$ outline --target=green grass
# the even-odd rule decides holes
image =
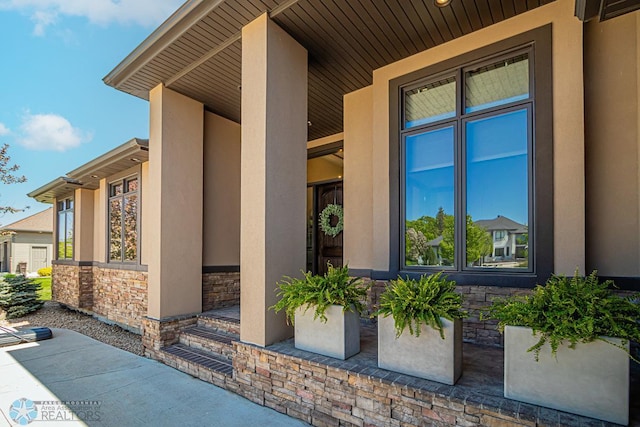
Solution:
[[[40,300],[47,301],[51,300],[52,295],[51,290],[51,277],[42,277],[38,278],[35,278],[34,281],[41,286],[41,290],[38,293]]]

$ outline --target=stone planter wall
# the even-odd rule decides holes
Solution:
[[[217,272],[215,273],[203,273],[202,278],[202,310],[206,311],[214,309],[238,305],[240,304],[240,272]]]
[[[52,299],[73,308],[90,311],[93,307],[93,266],[85,266],[58,264],[52,264]]]
[[[105,317],[108,322],[114,322],[125,328],[139,333],[142,325],[142,319],[147,315],[147,286],[148,276],[147,272],[93,267],[94,280],[93,297],[93,312],[99,316]]]

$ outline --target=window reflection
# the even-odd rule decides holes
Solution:
[[[57,259],[73,259],[73,238],[74,230],[73,199],[68,199],[57,202],[57,222],[58,226],[57,233]]]
[[[465,73],[466,112],[468,113],[529,98],[529,65],[528,54],[523,54],[493,63]]]
[[[453,214],[454,210],[454,127],[443,128],[405,137],[405,181],[405,219],[405,265],[448,266],[454,265],[455,254],[454,247],[455,223]]]
[[[405,109],[404,113],[405,117],[405,128],[409,128],[437,121],[455,116],[455,109],[456,82],[454,77],[450,77],[445,79],[429,83],[418,88],[405,91],[404,96]]]
[[[111,196],[109,202],[109,257],[110,261],[121,262],[136,262],[138,255],[137,251],[138,237],[138,196],[139,182],[137,178],[131,178],[111,184],[109,192]]]
[[[466,122],[466,202],[468,219],[466,231],[466,266],[472,267],[528,268],[528,214],[529,210],[528,159],[528,110],[523,109],[502,114]]]

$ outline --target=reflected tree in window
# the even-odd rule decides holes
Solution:
[[[57,232],[57,243],[58,247],[57,254],[57,259],[73,259],[74,214],[73,213],[73,199],[70,198],[58,201],[56,205],[57,211],[57,223],[58,227]]]
[[[110,261],[121,262],[135,262],[137,258],[138,228],[138,181],[136,177],[110,184],[109,221],[109,257]]]

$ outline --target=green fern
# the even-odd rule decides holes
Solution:
[[[392,280],[387,288],[380,297],[379,309],[373,315],[393,316],[396,334],[398,338],[407,327],[411,335],[419,336],[421,332],[421,326],[425,325],[439,331],[441,338],[445,339],[441,317],[450,320],[465,318],[467,314],[462,308],[462,295],[455,292],[455,282],[447,280],[440,272],[429,276],[424,275],[418,280],[400,277],[396,280]]]
[[[362,301],[366,299],[368,286],[364,284],[360,278],[354,278],[349,276],[348,266],[340,267],[334,267],[328,262],[328,272],[323,275],[314,275],[310,272],[303,272],[303,278],[284,277],[282,281],[278,283],[278,291],[277,296],[281,299],[270,308],[276,312],[285,311],[288,323],[295,324],[295,313],[298,308],[304,307],[305,313],[309,308],[314,307],[314,319],[320,318],[322,322],[328,321],[325,312],[330,305],[343,305],[343,311],[354,311],[359,314],[363,312],[365,307]]]
[[[530,296],[513,296],[494,300],[488,311],[482,314],[482,319],[498,319],[498,327],[501,333],[506,325],[529,327],[540,336],[538,342],[527,351],[533,351],[537,361],[542,347],[548,342],[554,357],[561,343],[567,341],[570,348],[575,349],[577,342],[585,343],[601,340],[618,347],[615,343],[608,341],[601,337],[606,336],[622,339],[625,345],[628,340],[640,342],[640,305],[637,296],[621,297],[612,293],[609,287],[615,284],[610,280],[600,283],[594,270],[590,275],[582,278],[577,270],[572,279],[561,275],[553,275],[544,286],[537,285]],[[632,359],[638,361],[629,354]]]

